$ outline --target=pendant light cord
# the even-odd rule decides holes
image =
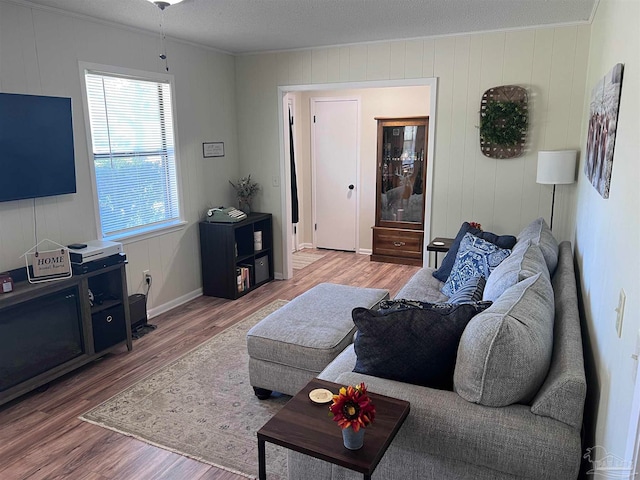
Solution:
[[[162,48],[162,54],[158,57],[165,61],[165,69],[168,73],[169,70],[166,47],[166,37],[164,29],[164,8],[161,8],[160,13],[160,26],[161,30]]]

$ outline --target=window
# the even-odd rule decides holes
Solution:
[[[102,238],[116,239],[161,229],[181,223],[173,119],[171,79],[167,75],[149,74],[149,78],[94,70],[84,68],[84,76],[90,129],[99,221]]]

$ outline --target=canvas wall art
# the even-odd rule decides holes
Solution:
[[[601,79],[592,91],[586,152],[585,173],[594,187],[604,199],[609,198],[610,185],[620,98],[623,73],[623,64],[616,64],[611,71]]]

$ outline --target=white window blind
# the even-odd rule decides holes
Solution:
[[[180,219],[179,199],[175,157],[173,119],[170,83],[115,75],[101,72],[85,71],[85,76],[100,220],[103,239],[162,228]]]

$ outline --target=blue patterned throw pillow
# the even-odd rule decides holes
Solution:
[[[482,300],[486,282],[485,278],[482,276],[476,276],[478,277],[473,277],[464,282],[454,295],[448,299],[447,303],[458,303],[477,302]]]
[[[470,278],[482,276],[488,278],[491,272],[506,258],[510,255],[511,249],[502,249],[487,241],[468,233],[462,239],[451,273],[441,291],[449,297],[453,296]]]
[[[512,249],[516,243],[516,237],[511,235],[499,235],[473,227],[467,222],[463,222],[449,250],[442,261],[440,268],[432,273],[432,276],[443,282],[446,282],[452,270],[459,248],[461,242],[466,233],[470,233],[476,236],[492,243],[503,249]]]

